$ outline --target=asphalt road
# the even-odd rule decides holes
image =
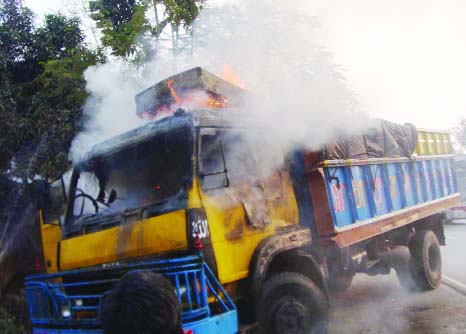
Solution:
[[[399,285],[394,271],[390,275],[371,277],[364,275],[357,275],[348,291],[343,295],[333,300],[330,317],[330,334],[376,334],[380,333],[413,334],[439,334],[444,333],[453,334],[466,333],[466,224],[445,225],[447,240],[447,247],[442,247],[444,279],[444,283],[437,290],[429,292],[412,294],[405,292]],[[446,281],[451,280],[457,283],[456,285]],[[464,284],[464,290],[460,287]]]
[[[454,288],[457,284],[459,289],[463,288],[466,292],[466,221],[461,221],[461,222],[445,225],[446,242],[447,246],[442,248],[443,270],[444,283],[451,284]]]

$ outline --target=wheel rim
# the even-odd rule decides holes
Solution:
[[[294,300],[290,300],[278,306],[274,314],[274,319],[273,323],[276,333],[303,334],[308,334],[309,330],[311,327],[311,320],[309,315],[304,305]]]

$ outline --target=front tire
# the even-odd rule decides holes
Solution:
[[[310,279],[302,274],[291,272],[285,272],[276,275],[266,281],[261,291],[257,307],[257,312],[259,327],[259,333],[264,334],[327,334],[328,312],[328,307],[326,299],[320,288]]]

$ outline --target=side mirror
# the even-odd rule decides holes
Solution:
[[[108,201],[107,203],[109,204],[113,203],[116,199],[117,198],[117,194],[116,190],[112,189],[109,195]]]

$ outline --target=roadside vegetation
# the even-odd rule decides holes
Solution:
[[[117,60],[143,66],[144,62],[154,57],[161,47],[168,48],[175,55],[192,47],[192,23],[202,9],[204,2],[193,0],[92,0],[85,2],[87,9],[77,17],[54,12],[38,18],[21,0],[0,0],[0,318],[0,333],[9,334],[27,333],[27,306],[16,284],[14,289],[8,288],[7,280],[15,276],[16,265],[10,265],[16,261],[7,258],[13,253],[20,258],[27,258],[17,241],[13,250],[6,246],[9,231],[27,230],[23,227],[10,225],[34,224],[36,217],[26,220],[13,216],[28,204],[24,201],[34,179],[53,180],[70,168],[69,149],[74,138],[84,128],[88,116],[84,108],[88,94],[83,74],[91,66]]]

